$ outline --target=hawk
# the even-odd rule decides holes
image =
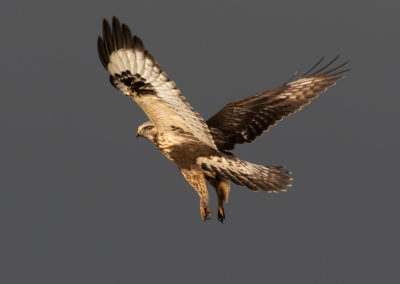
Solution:
[[[223,203],[228,201],[231,181],[238,185],[247,187],[254,191],[261,189],[268,192],[286,191],[292,179],[288,176],[292,173],[280,166],[263,166],[241,160],[228,151],[234,149],[235,144],[250,143],[283,118],[299,110],[343,77],[343,73],[350,70],[342,68],[350,61],[332,67],[339,55],[321,67],[322,58],[307,72],[295,80],[291,80],[279,87],[272,90],[255,94],[240,100],[230,102],[212,117],[206,121],[192,108],[175,84],[167,75],[143,44],[140,38],[132,35],[128,26],[119,22],[118,18],[112,17],[112,28],[107,20],[103,20],[103,34],[98,39],[98,51],[101,62],[110,74],[111,84],[123,94],[132,98],[143,110],[150,120],[137,127],[137,136],[145,137],[153,143],[163,155],[176,164],[184,177],[200,197],[200,214],[203,221],[209,219],[211,212],[208,206],[208,196],[207,181],[215,188],[218,198],[218,220],[223,224],[225,217]]]

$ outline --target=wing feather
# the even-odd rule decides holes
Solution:
[[[100,59],[105,68],[109,71],[111,75],[110,80],[114,87],[126,95],[132,97],[144,111],[156,127],[159,133],[171,131],[172,125],[182,128],[185,132],[190,133],[199,140],[216,149],[216,147],[207,125],[202,118],[189,104],[174,83],[160,67],[158,63],[153,58],[149,51],[145,50],[143,43],[139,37],[133,36],[128,26],[124,24],[121,26],[118,19],[114,17],[112,23],[112,30],[107,20],[103,20],[103,38],[99,37],[98,42],[98,50]]]
[[[286,83],[282,86],[272,90],[255,94],[246,98],[229,103],[207,121],[209,127],[212,135],[217,146],[220,150],[232,150],[236,144],[250,143],[265,132],[272,126],[285,117],[294,113],[309,103],[321,93],[327,90],[328,87],[335,85],[336,81],[344,77],[341,75],[351,69],[342,69],[349,61],[343,63],[326,71],[325,70],[335,62],[340,56],[336,56],[335,58],[312,73],[311,72],[318,67],[325,57],[322,58],[310,69],[301,77],[291,82]]]
[[[248,187],[256,192],[259,188],[269,192],[277,192],[280,190],[286,191],[286,187],[290,187],[290,181],[293,179],[288,176],[291,173],[281,167],[275,167],[258,165],[243,161],[233,156],[219,154],[221,155],[215,156],[211,155],[206,157],[199,157],[196,159],[196,163],[201,166],[204,170],[215,173],[224,178],[232,180],[235,184]]]

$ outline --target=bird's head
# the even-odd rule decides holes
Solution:
[[[154,143],[156,142],[157,136],[157,131],[154,125],[151,121],[146,121],[148,122],[145,122],[139,126],[137,132],[136,137],[144,137],[153,142]]]

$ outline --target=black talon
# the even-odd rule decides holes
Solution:
[[[222,223],[223,225],[225,217],[224,209],[220,210],[222,211],[221,213],[219,208],[218,211],[218,221]]]

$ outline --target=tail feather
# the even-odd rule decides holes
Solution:
[[[197,163],[201,166],[203,170],[216,173],[217,174],[224,178],[232,180],[237,185],[245,186],[257,192],[259,188],[265,191],[270,192],[286,191],[286,187],[291,186],[290,182],[292,179],[288,175],[292,173],[279,166],[264,166],[250,163],[239,159],[233,156],[225,155],[220,156],[202,157],[197,158]]]

